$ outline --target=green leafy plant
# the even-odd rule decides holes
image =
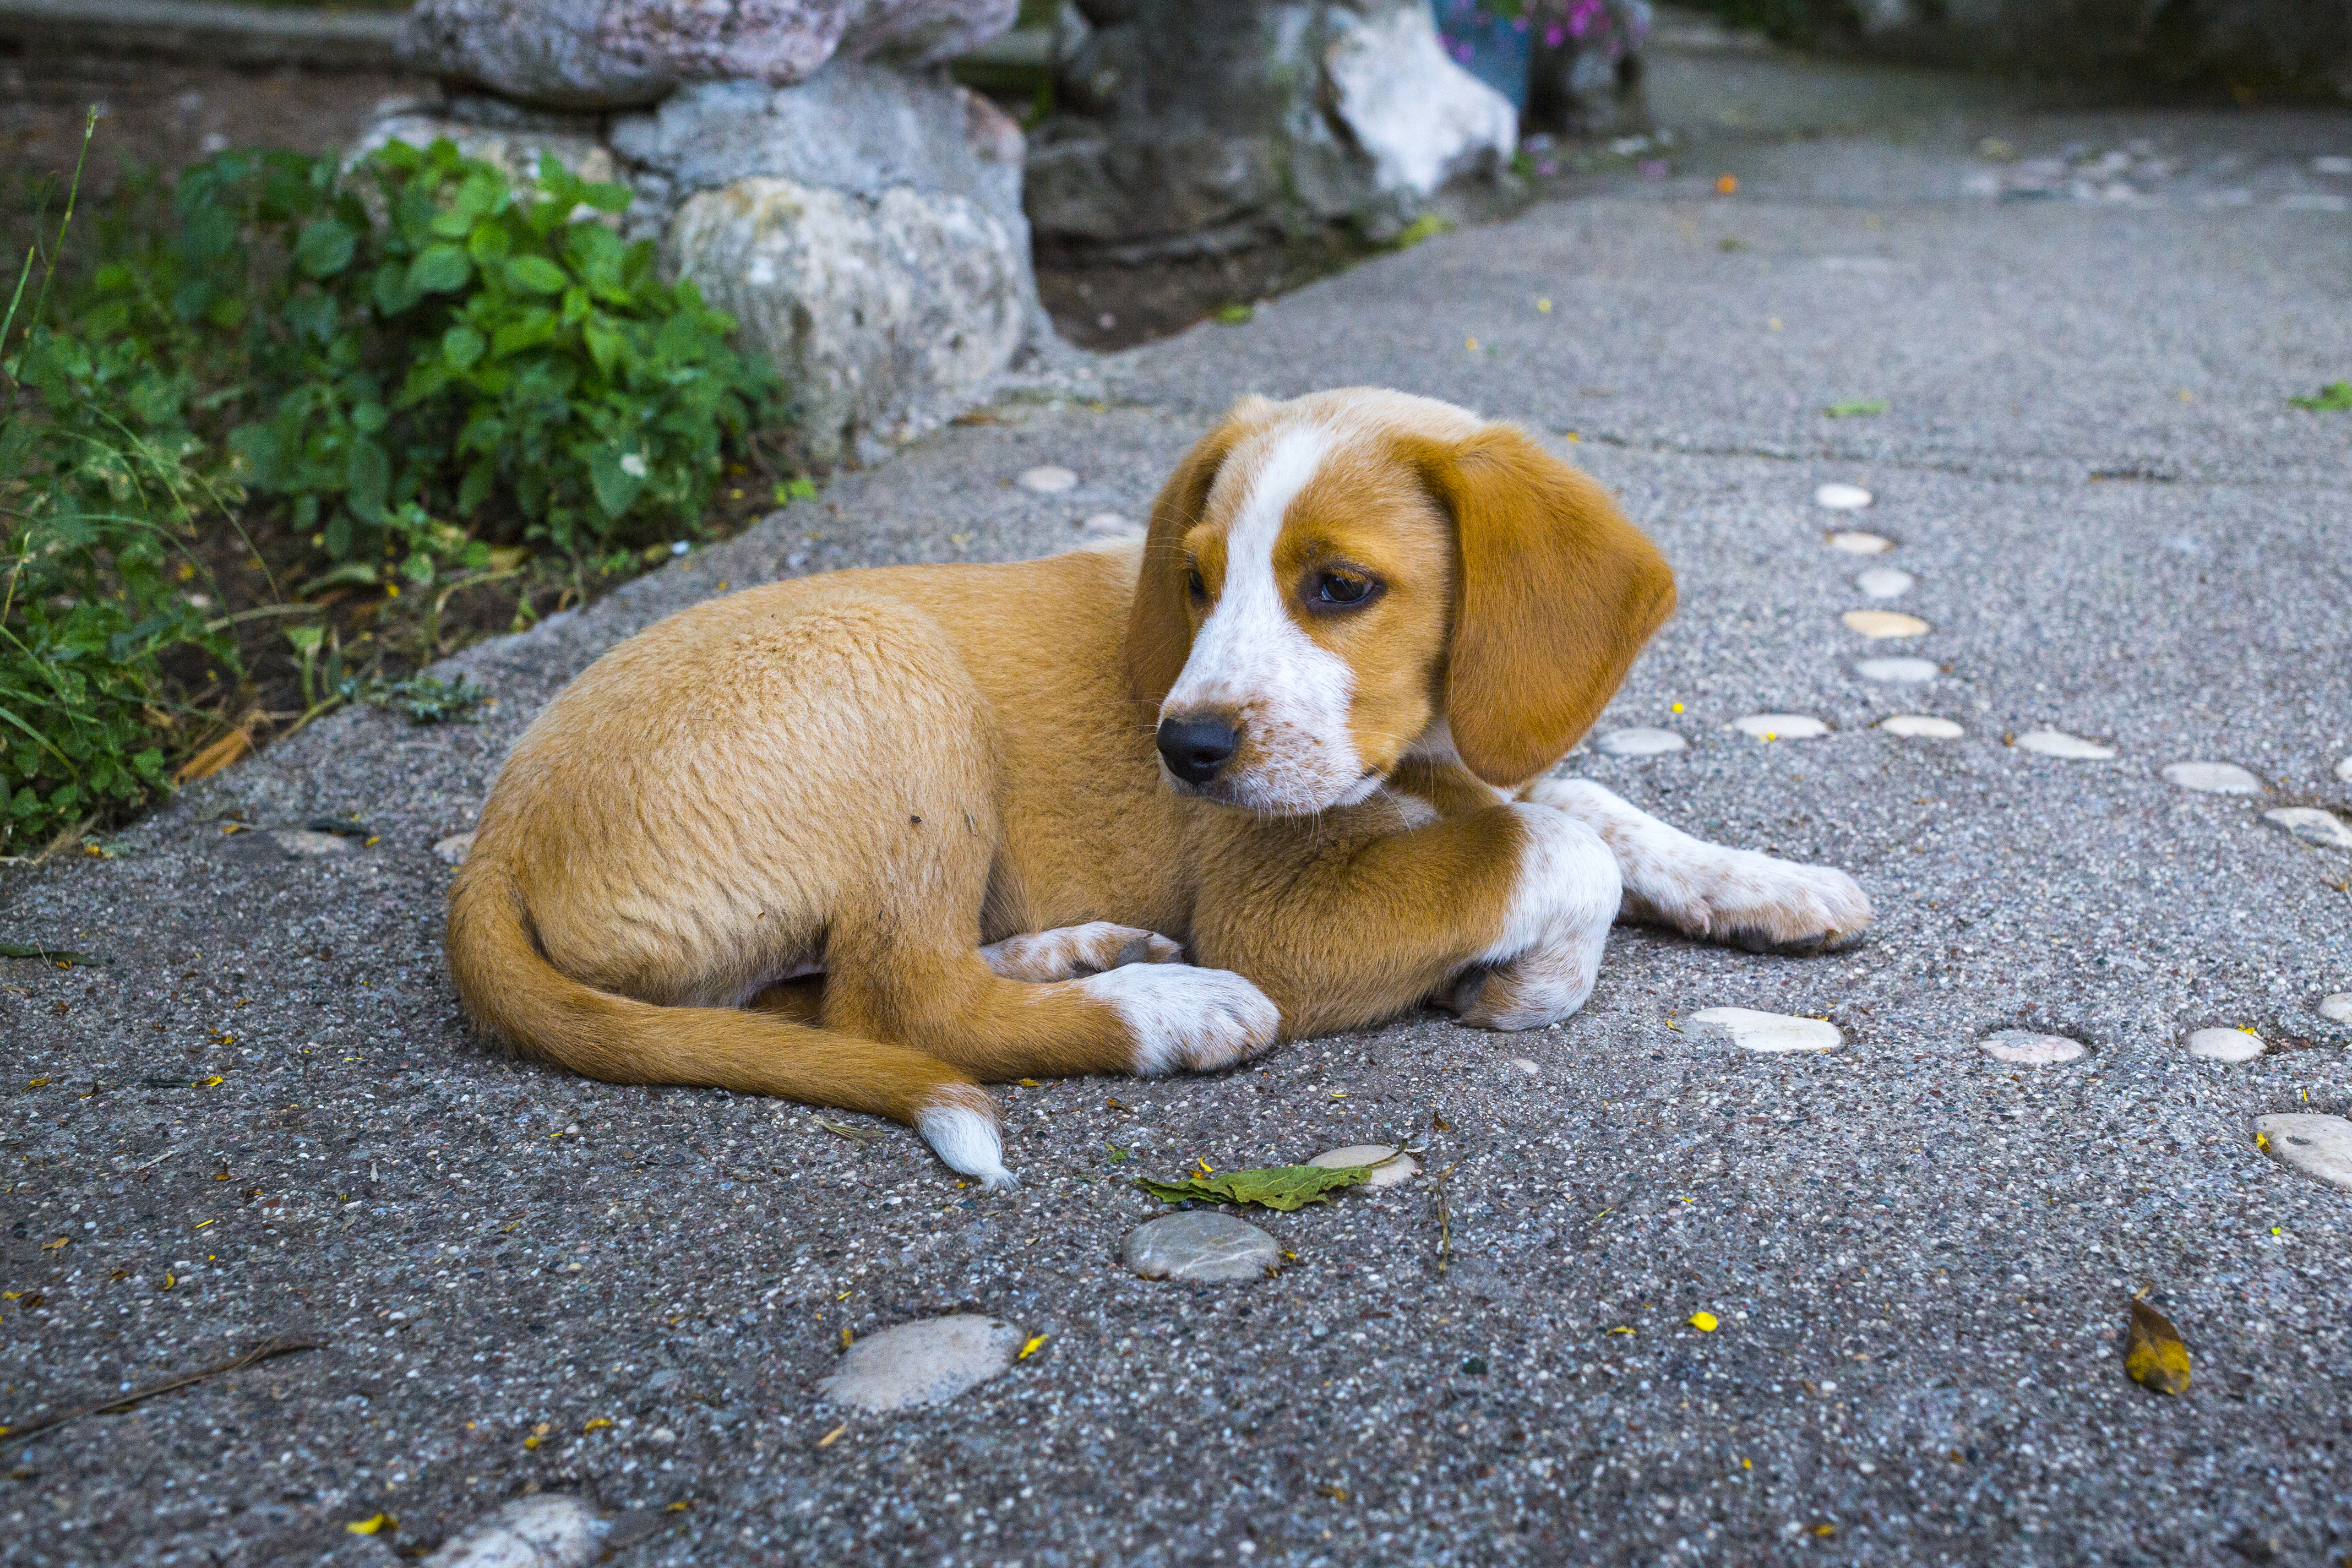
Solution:
[[[2291,396],[2288,401],[2296,407],[2310,411],[2352,411],[2352,381],[2337,381],[2326,384],[2317,395],[2311,396]]]
[[[403,713],[415,724],[426,725],[450,721],[474,722],[475,711],[488,696],[488,689],[462,676],[452,683],[421,672],[394,682],[379,678],[344,679],[338,689],[344,700],[356,701]]]

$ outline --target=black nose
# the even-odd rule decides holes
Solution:
[[[1169,770],[1178,778],[1193,784],[1203,784],[1213,780],[1235,753],[1239,741],[1234,728],[1218,718],[1172,718],[1162,721],[1157,731],[1157,746]]]

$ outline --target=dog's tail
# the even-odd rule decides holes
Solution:
[[[562,973],[540,951],[519,881],[495,857],[477,854],[462,866],[450,893],[446,951],[460,1000],[474,1021],[519,1049],[604,1081],[710,1086],[877,1113],[914,1126],[947,1164],[992,1186],[1012,1184],[1003,1162],[997,1109],[986,1091],[942,1061],[923,1053],[764,1014],[726,1008],[660,1006],[594,989]]]

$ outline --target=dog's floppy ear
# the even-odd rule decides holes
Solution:
[[[1138,702],[1156,710],[1180,675],[1191,647],[1181,542],[1201,519],[1215,479],[1230,452],[1274,405],[1255,395],[1239,400],[1220,425],[1196,443],[1166,482],[1154,503],[1130,612],[1126,651],[1130,694]]]
[[[1599,483],[1549,454],[1520,428],[1496,424],[1460,442],[1415,441],[1413,458],[1454,523],[1457,556],[1454,624],[1445,685],[1445,711],[1456,752],[1473,773],[1497,786],[1517,786],[1551,766],[1585,733],[1622,680],[1640,647],[1672,610],[1675,599],[1672,572],[1655,546],[1623,518]]]

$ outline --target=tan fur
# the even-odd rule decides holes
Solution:
[[[609,651],[538,716],[501,772],[451,898],[448,953],[462,1001],[482,1026],[522,1048],[612,1081],[704,1083],[913,1119],[929,1104],[987,1105],[978,1080],[1133,1069],[1139,1041],[1085,979],[1007,979],[982,959],[982,944],[1102,921],[1185,943],[1193,963],[1245,975],[1278,1006],[1285,1037],[1372,1024],[1440,992],[1498,939],[1525,831],[1499,789],[1538,774],[1580,738],[1673,601],[1666,566],[1595,486],[1516,431],[1424,400],[1356,389],[1279,404],[1246,399],[1170,477],[1142,543],[1013,564],[885,568],[775,584],[694,606]],[[1287,512],[1276,563],[1285,582],[1332,558],[1379,571],[1388,594],[1357,616],[1302,623],[1355,674],[1348,728],[1383,791],[1308,816],[1261,817],[1171,792],[1153,746],[1158,702],[1179,675],[1202,614],[1183,585],[1192,561],[1212,574],[1246,472],[1281,430],[1306,420],[1332,434],[1334,451]],[[1100,932],[1069,949],[1086,953],[1142,951]],[[1020,948],[1024,974],[1052,948]]]

